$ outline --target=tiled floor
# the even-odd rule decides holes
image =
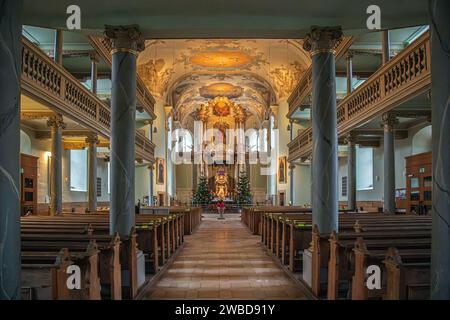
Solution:
[[[305,299],[303,292],[264,251],[260,243],[260,237],[252,235],[240,221],[239,215],[226,215],[226,220],[217,220],[216,216],[204,217],[199,229],[191,236],[187,236],[185,245],[174,262],[156,284],[145,293],[145,299],[301,299]]]

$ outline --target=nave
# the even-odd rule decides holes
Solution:
[[[406,7],[401,2],[379,1],[383,19],[382,28],[370,29],[364,18],[372,19],[363,0],[304,0],[229,2],[210,0],[205,11],[189,0],[182,0],[171,18],[163,19],[171,9],[154,4],[160,0],[99,0],[82,4],[83,30],[74,30],[65,25],[67,11],[48,0],[2,0],[0,9],[0,100],[0,300],[100,300],[179,299],[301,299],[310,296],[318,299],[389,300],[450,299],[450,148],[449,78],[450,74],[448,0],[409,0]],[[378,285],[369,287],[369,269],[378,268]],[[184,26],[189,15],[198,23]],[[225,222],[217,220],[217,214],[226,214]]]
[[[305,293],[297,282],[293,281],[265,250],[261,244],[259,236],[252,235],[242,223],[238,214],[225,214],[225,220],[217,220],[217,214],[205,214],[201,225],[193,235],[185,236],[185,243],[171,266],[162,274],[160,278],[144,295],[144,299],[255,299],[259,300],[292,299],[306,299]]]

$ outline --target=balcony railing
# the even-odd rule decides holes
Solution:
[[[144,110],[154,119],[156,118],[154,111],[155,100],[150,92],[138,74],[137,76],[137,87],[136,94],[138,107],[140,107]],[[96,37],[90,36],[89,39],[92,45],[103,58],[111,65],[112,63],[112,58],[111,54],[112,48],[111,41],[104,37]]]
[[[294,112],[302,105],[306,97],[311,94],[312,90],[312,67],[310,66],[305,72],[303,76],[300,80],[296,87],[291,94],[288,99],[289,109],[287,117],[291,117]],[[354,37],[344,37],[341,41],[337,43],[335,47],[336,53],[336,60],[342,57],[354,41]]]
[[[137,158],[140,158],[148,160],[148,159],[152,159],[151,163],[152,162],[154,162],[154,153],[155,145],[146,137],[144,133],[139,130],[136,131],[135,143],[137,148],[136,149],[136,154]]]
[[[338,134],[341,136],[379,115],[393,109],[402,103],[428,90],[431,86],[430,41],[429,31],[428,31],[407,47],[376,72],[365,82],[349,95],[340,101],[337,107],[337,116]],[[289,160],[291,161],[308,155],[312,150],[312,132],[311,128],[304,131],[289,144]]]
[[[111,113],[110,108],[106,105],[95,95],[90,91],[65,69],[56,63],[41,50],[27,39],[22,37],[22,66],[21,87],[24,94],[48,107],[54,111],[62,114],[74,120],[81,125],[107,138],[110,138],[110,125]],[[141,155],[143,159],[153,162],[153,151],[154,145],[144,136],[136,133],[136,153]]]

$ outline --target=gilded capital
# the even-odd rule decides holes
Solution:
[[[90,145],[93,144],[91,145],[98,144],[100,142],[98,138],[98,135],[96,133],[92,133],[88,135],[87,134],[86,140],[85,138],[86,143]]]
[[[105,36],[111,40],[112,48],[112,53],[119,52],[127,52],[136,55],[145,49],[145,42],[139,29],[138,25],[119,26],[115,26],[105,25]]]
[[[47,126],[52,127],[65,129],[66,125],[63,121],[63,118],[61,114],[54,114],[49,117],[47,122]]]
[[[332,27],[326,27],[312,26],[310,32],[306,36],[303,43],[303,47],[306,51],[310,51],[312,56],[316,54],[324,52],[336,54],[334,49],[339,41],[342,39],[343,34],[342,30],[340,26]]]

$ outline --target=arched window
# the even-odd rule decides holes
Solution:
[[[174,131],[175,149],[176,152],[191,152],[193,148],[193,140],[192,135],[190,131],[186,129],[178,129]]]

